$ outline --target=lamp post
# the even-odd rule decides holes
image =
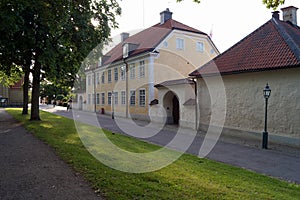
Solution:
[[[267,83],[263,91],[263,93],[265,100],[265,122],[263,135],[262,142],[262,147],[263,149],[267,149],[268,147],[268,140],[267,123],[267,114],[268,100],[270,96],[271,92],[271,90],[268,84],[269,83]]]

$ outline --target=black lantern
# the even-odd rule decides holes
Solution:
[[[268,147],[268,140],[267,123],[267,114],[268,100],[271,94],[271,90],[268,84],[269,83],[267,83],[263,91],[263,93],[265,100],[265,123],[263,135],[262,147],[263,149],[267,149]]]

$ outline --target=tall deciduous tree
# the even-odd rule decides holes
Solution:
[[[105,0],[101,1],[97,0],[68,0],[26,0],[28,1],[18,0],[13,1],[7,0],[0,1],[0,34],[5,36],[0,38],[0,57],[5,58],[5,65],[9,65],[16,64],[31,72],[33,77],[32,88],[32,95],[31,120],[40,120],[39,111],[39,97],[40,83],[43,78],[56,82],[72,82],[79,67],[81,62],[96,45],[103,42],[109,37],[111,28],[118,27],[114,17],[120,14],[121,10],[116,0]]]

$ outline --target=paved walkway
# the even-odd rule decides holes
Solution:
[[[247,146],[227,138],[221,138],[210,153],[208,154],[207,158],[254,171],[259,173],[278,178],[299,184],[300,184],[300,154],[299,149],[285,149],[288,151],[279,151],[274,149],[262,150],[259,143],[258,147],[252,146]],[[154,136],[144,139],[150,142],[161,145],[166,145],[176,134],[176,128],[172,127],[167,127]],[[111,117],[104,115],[97,115],[98,121],[103,128],[116,132],[127,134],[120,130],[112,118]],[[204,134],[199,134],[194,140],[192,144],[186,152],[197,155],[203,141]],[[66,111],[66,108],[54,108],[43,106],[44,109],[50,112],[70,118],[74,118],[71,111]],[[87,112],[82,112],[81,110],[79,120],[90,125],[93,120],[94,114]],[[122,126],[127,126],[128,128],[131,126],[126,120],[122,120]],[[138,124],[145,125],[145,122],[137,121]],[[189,129],[184,130],[184,132],[188,133]]]
[[[81,176],[73,171],[70,167],[56,156],[54,150],[30,134],[15,120],[2,109],[0,108],[0,200],[17,199],[60,199],[64,200],[68,199],[72,200],[79,199],[102,199],[96,195],[89,184],[83,180]]]

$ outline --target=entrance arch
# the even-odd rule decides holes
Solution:
[[[180,116],[180,111],[179,100],[177,96],[174,92],[170,91],[168,91],[164,96],[163,101],[163,105],[166,111],[167,115],[167,119],[166,123],[169,124],[174,124],[178,125],[179,124]]]

